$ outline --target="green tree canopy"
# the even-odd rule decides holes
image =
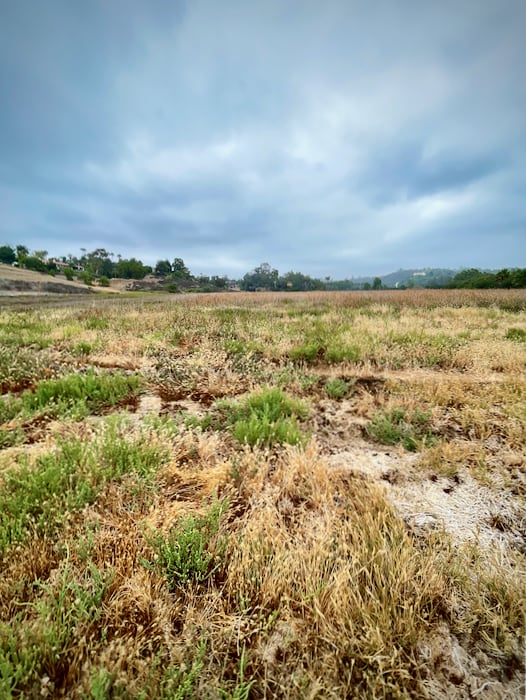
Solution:
[[[155,267],[155,275],[162,277],[166,277],[172,273],[172,266],[169,260],[159,260]]]
[[[16,256],[15,249],[8,245],[0,246],[0,262],[7,264],[13,264],[16,260]]]
[[[277,269],[273,269],[269,264],[265,262],[260,265],[250,272],[245,274],[241,282],[241,289],[251,291],[260,288],[274,290],[276,289],[278,285],[279,273]]]
[[[186,266],[184,262],[181,258],[175,258],[172,265],[172,273],[175,278],[184,279],[191,279],[192,276],[189,270]]]
[[[146,266],[140,261],[134,258],[122,259],[115,264],[114,273],[115,276],[127,279],[143,279],[148,274],[152,272],[151,266]]]

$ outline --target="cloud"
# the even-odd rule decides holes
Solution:
[[[526,7],[520,0],[424,4],[332,0],[322,5],[311,0],[261,3],[153,0],[149,2],[88,0],[80,5],[56,0],[29,10],[22,2],[6,6],[0,31],[0,87],[4,105],[0,113],[0,201],[3,210],[0,238],[59,253],[100,246],[149,262],[178,256],[198,272],[238,275],[265,260],[280,269],[334,277],[387,272],[402,266],[512,266],[526,254],[524,187],[526,167],[526,93],[522,62]]]

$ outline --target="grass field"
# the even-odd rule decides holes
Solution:
[[[241,294],[95,299],[0,308],[0,698],[232,698],[522,698],[524,694],[524,629],[526,590],[526,292],[518,291],[411,291],[367,293]]]

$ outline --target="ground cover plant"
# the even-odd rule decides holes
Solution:
[[[526,342],[526,294],[520,290],[411,290],[369,293],[233,294],[107,299],[6,308],[0,314],[0,697],[137,698],[522,698],[524,690],[524,623],[526,592]]]

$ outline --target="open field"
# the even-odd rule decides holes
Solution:
[[[524,694],[524,629],[526,590],[526,296],[525,290],[202,295],[160,297],[95,297],[0,308],[0,698],[330,698],[522,698]]]

